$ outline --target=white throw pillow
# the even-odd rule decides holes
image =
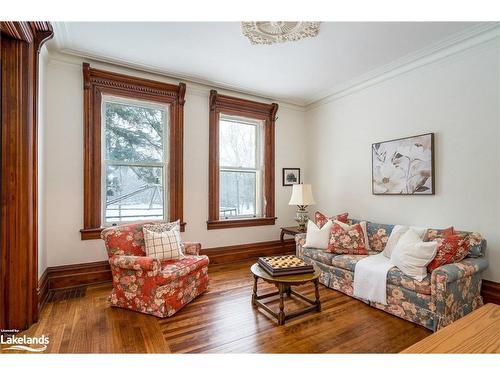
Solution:
[[[143,228],[146,255],[160,260],[179,259],[182,257],[180,235],[179,231],[175,229],[173,230],[161,232],[156,232]]]
[[[369,246],[369,241],[367,233],[367,225],[366,221],[362,221],[358,223],[360,224],[360,225],[364,234],[365,249],[368,251],[371,251],[370,244]],[[335,223],[341,226],[342,228],[343,229],[347,231],[351,226],[351,225],[341,222],[337,220],[334,220],[334,224]]]
[[[416,227],[412,226],[411,227],[400,225],[395,225],[393,228],[382,253],[388,258],[391,258],[392,253],[397,245],[400,238],[410,229],[411,229],[418,235],[421,240],[423,240],[427,231],[427,228]]]
[[[310,220],[309,220],[307,225],[307,229],[306,240],[304,247],[323,249],[323,250],[328,248],[329,241],[331,229],[334,223],[330,220],[326,223],[319,229],[316,224]]]
[[[414,278],[419,281],[423,280],[427,274],[427,266],[433,259],[435,257],[438,245],[436,241],[430,242],[423,242],[420,236],[414,229],[409,228],[400,238],[391,255],[391,263],[397,267],[406,275]]]

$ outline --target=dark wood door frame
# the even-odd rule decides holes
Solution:
[[[38,249],[37,216],[38,195],[37,147],[38,135],[37,131],[38,93],[38,59],[40,48],[44,42],[53,36],[52,25],[47,22],[0,22],[0,106],[1,120],[0,143],[0,196],[1,200],[0,219],[0,329],[26,329],[38,320],[38,281],[37,258]]]

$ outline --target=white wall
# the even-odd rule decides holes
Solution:
[[[281,167],[300,167],[304,181],[312,183],[318,209],[332,214],[348,210],[352,216],[387,223],[403,223],[435,227],[454,225],[457,229],[480,231],[488,241],[487,256],[491,265],[484,278],[500,282],[500,59],[498,38],[399,75],[390,72],[387,79],[339,98],[309,107],[306,112],[299,108],[280,105],[276,129],[276,211],[278,218],[276,226],[268,226],[206,231],[208,201],[208,87],[188,83],[185,108],[184,181],[184,217],[187,224],[183,237],[187,240],[200,241],[205,248],[278,239],[280,226],[293,224],[294,208],[287,205],[291,189],[281,187]],[[83,159],[82,88],[81,59],[57,54],[50,54],[46,77],[46,120],[42,131],[44,155],[40,174],[44,174],[42,194],[45,214],[40,231],[47,266],[89,262],[107,259],[101,240],[80,241],[83,217]],[[436,196],[410,197],[373,196],[371,192],[371,144],[377,142],[427,132],[435,132],[436,182]],[[91,62],[92,66],[175,83],[166,78],[99,63]]]
[[[500,282],[500,139],[499,131],[500,90],[500,52],[498,39],[470,49],[313,108],[305,115],[309,130],[307,148],[310,162],[307,170],[319,208],[330,215],[348,210],[353,217],[384,223],[401,223],[433,227],[444,227],[452,225],[459,229],[479,231],[488,241],[487,256],[491,264],[484,278]],[[436,196],[373,196],[371,190],[371,143],[419,134],[428,132],[435,132]]]
[[[83,106],[82,59],[51,53],[47,74],[47,121],[43,134],[46,154],[43,161],[45,176],[44,200],[46,204],[45,233],[48,266],[52,266],[97,261],[107,259],[102,240],[81,241],[79,231],[83,225]],[[208,215],[208,121],[209,117],[208,100],[209,88],[187,82],[184,129],[185,134],[184,153],[184,219],[187,223],[183,239],[201,242],[204,248],[279,239],[279,226],[292,225],[295,209],[287,205],[292,188],[281,186],[281,167],[300,167],[304,173],[306,152],[303,145],[306,134],[304,124],[305,113],[303,109],[280,104],[276,126],[276,214],[278,218],[275,226],[224,229],[207,231],[206,222]],[[92,61],[90,66],[163,81],[177,83],[166,78],[99,63]]]
[[[38,98],[38,277],[39,279],[47,267],[47,256],[45,240],[45,223],[45,170],[44,155],[45,141],[44,137],[46,120],[46,91],[48,56],[48,52],[46,47],[42,46],[39,57],[39,75]]]

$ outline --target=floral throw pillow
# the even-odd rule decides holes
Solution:
[[[433,229],[429,229],[426,234],[426,241],[432,241],[436,239],[436,238],[440,238],[457,234],[453,226],[448,228],[440,230]]]
[[[456,231],[453,226],[448,228],[440,230],[433,229],[429,229],[426,237],[426,241],[432,241],[438,238],[446,237],[452,235],[459,235],[464,236],[467,240],[469,246],[469,251],[465,256],[472,257],[479,257],[483,256],[482,247],[483,240],[482,235],[476,232]]]
[[[368,253],[365,246],[364,233],[360,224],[355,224],[345,229],[335,222],[332,228],[327,252],[338,254],[368,255]]]
[[[455,234],[440,237],[436,237],[432,240],[437,242],[438,244],[436,255],[432,261],[428,264],[427,269],[430,274],[435,269],[443,265],[453,263],[459,262],[466,257],[470,249],[470,244],[469,235]]]
[[[348,213],[342,213],[330,218],[318,211],[316,211],[315,214],[315,223],[318,228],[320,228],[326,223],[330,220],[333,222],[335,220],[345,223],[348,223]]]

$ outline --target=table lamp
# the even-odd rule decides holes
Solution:
[[[297,205],[298,208],[295,219],[298,224],[299,230],[304,231],[306,230],[306,224],[308,220],[308,213],[306,210],[307,206],[315,204],[315,203],[310,184],[294,184],[292,187],[292,195],[288,205]]]

